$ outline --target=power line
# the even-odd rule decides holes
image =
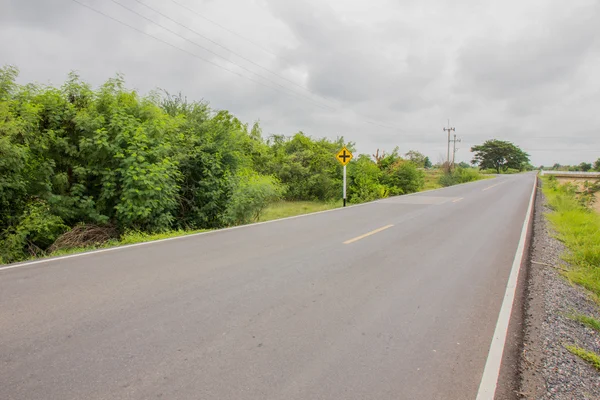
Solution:
[[[160,42],[185,53],[193,57],[201,60],[218,68],[226,71],[242,78],[244,78],[262,86],[281,93],[287,94],[288,93],[282,92],[275,88],[239,73],[228,68],[220,65],[189,51],[175,45],[155,36],[141,30],[120,20],[92,7],[77,0],[71,0],[74,2],[96,13],[112,20],[118,23],[134,30],[142,34],[152,38]]]
[[[450,163],[450,144],[451,140],[450,137],[450,133],[451,131],[455,131],[455,128],[454,127],[450,127],[449,120],[448,118],[448,128],[444,127],[443,129],[445,132],[446,130],[448,134],[447,145],[447,164],[449,169],[451,168]]]
[[[245,57],[223,45],[217,42],[189,27],[177,21],[158,10],[155,9],[139,0],[133,0],[136,2],[150,10],[162,16],[172,22],[195,34],[204,39],[229,52],[251,64],[260,68],[287,82],[288,82],[312,94],[309,89],[263,66]]]
[[[177,1],[173,0],[169,0],[169,1],[205,20],[238,37],[259,48],[265,52],[275,57],[285,61],[290,65],[292,64],[289,61],[282,57],[274,53],[265,47],[232,30],[206,17],[195,10],[182,4]]]
[[[278,92],[307,100],[319,107],[331,110],[341,111],[341,109],[319,103],[308,97],[302,95],[290,89],[276,83],[240,65],[225,59],[226,61],[231,63],[284,89],[292,93],[284,92],[278,89],[246,76],[182,48],[124,22],[89,5],[76,0],[72,1],[118,23],[156,40],[160,42],[221,69]],[[184,37],[171,30],[132,10],[113,0],[110,0],[156,25],[170,32],[176,36],[193,44],[223,59],[223,57]],[[371,121],[368,117],[351,110],[355,114],[364,118],[361,122],[385,128],[402,131],[400,128]]]
[[[453,144],[453,149],[452,164],[453,168],[455,163],[455,158],[457,150],[456,143],[459,142],[460,144],[461,140],[462,139],[457,139],[457,135],[455,133],[454,135],[454,139],[452,140]]]
[[[160,27],[181,38],[235,65],[255,75],[308,100],[319,106],[333,110],[340,110],[324,103],[318,102],[311,98],[302,95],[284,86],[270,80],[256,73],[228,60],[216,53],[188,39],[183,37],[175,32],[142,15],[128,7],[114,0],[110,0],[114,3]],[[211,42],[229,52],[254,65],[259,67],[276,76],[299,87],[314,96],[321,97],[307,88],[292,81],[242,56],[217,42],[216,42],[159,11],[151,7],[139,0],[134,1],[189,31]],[[383,124],[370,120],[369,117],[354,111],[356,115],[363,117],[363,122],[384,128],[398,130],[398,128],[389,125]],[[171,0],[175,3],[181,6],[178,2]]]
[[[320,103],[309,97],[298,93],[297,92],[267,78],[243,66],[230,60],[211,50],[195,42],[160,24],[132,9],[122,4],[115,0],[109,0],[112,2],[134,14],[135,14],[153,24],[190,43],[197,47],[198,47],[236,66],[285,90],[296,96],[303,98],[311,102],[320,107],[335,110],[334,107]]]

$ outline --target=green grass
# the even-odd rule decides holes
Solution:
[[[600,299],[600,215],[580,204],[574,194],[566,188],[544,177],[543,182],[543,191],[546,197],[548,205],[553,211],[546,215],[559,240],[565,244],[567,251],[561,256],[568,264],[569,269],[564,275],[573,282],[587,288],[596,296],[596,300]]]
[[[159,240],[209,231],[207,230],[174,230],[166,232],[152,234],[134,231],[128,232],[121,236],[120,240],[113,239],[99,245],[87,246],[62,249],[57,250],[47,255],[49,257],[53,257],[69,255],[89,251],[107,248]]]
[[[166,239],[175,237],[188,235],[210,231],[206,229],[201,229],[199,230],[176,230],[160,233],[152,234],[134,231],[128,232],[123,235],[119,241],[119,245],[125,245],[158,240]]]
[[[268,221],[293,216],[300,215],[342,207],[342,200],[334,202],[299,201],[285,201],[274,203],[265,209],[259,219],[259,222]]]
[[[598,332],[600,332],[600,321],[592,317],[582,314],[576,314],[569,316],[569,318],[579,322],[588,327]]]
[[[593,352],[574,345],[568,345],[564,347],[573,354],[588,362],[597,369],[600,370],[600,356]]]
[[[439,182],[439,178],[443,175],[443,171],[440,169],[430,169],[424,171],[425,175],[425,184],[422,191],[429,190],[437,189],[442,187]]]

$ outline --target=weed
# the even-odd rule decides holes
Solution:
[[[565,348],[573,354],[588,362],[597,369],[600,370],[600,356],[595,353],[577,346],[573,345],[566,345]]]
[[[581,323],[586,326],[598,332],[600,332],[600,321],[592,317],[582,314],[575,314],[570,316],[569,317],[569,318],[576,321]]]

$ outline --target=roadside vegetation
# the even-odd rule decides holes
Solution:
[[[258,220],[260,222],[268,221],[283,218],[294,216],[329,210],[332,209],[342,207],[342,203],[341,199],[336,201],[325,202],[309,201],[283,201],[271,204],[267,207]]]
[[[333,156],[343,145],[353,150],[354,144],[340,137],[334,140],[313,138],[301,132],[264,137],[259,124],[247,125],[225,110],[214,110],[205,102],[188,101],[185,97],[158,91],[144,97],[126,87],[123,78],[118,75],[95,90],[73,73],[61,87],[33,84],[17,85],[18,70],[13,67],[0,68],[0,264],[87,249],[156,239],[337,207],[341,196],[342,168]],[[431,166],[429,159],[416,151],[410,151],[403,156],[395,149],[374,157],[357,154],[348,167],[348,202],[353,204],[422,190],[425,184],[424,171]]]
[[[563,256],[568,265],[569,270],[565,275],[573,282],[579,284],[589,290],[600,299],[600,214],[593,211],[591,207],[595,200],[594,193],[600,190],[600,184],[587,185],[583,190],[571,183],[559,184],[555,178],[551,176],[543,178],[543,190],[549,206],[552,210],[547,217],[556,233],[558,239],[563,242],[568,250]]]
[[[551,167],[540,166],[539,169],[543,170],[560,171],[564,171],[587,172],[600,172],[600,157],[596,161],[592,162],[582,162],[576,165],[562,165],[558,163],[553,164]]]
[[[341,206],[342,168],[334,156],[343,145],[354,151],[354,144],[340,137],[335,140],[311,137],[302,132],[287,135],[273,134],[265,137],[258,122],[251,125],[242,122],[226,110],[214,110],[206,102],[190,101],[182,95],[174,95],[158,90],[144,97],[126,87],[122,76],[117,76],[95,89],[72,73],[61,87],[36,84],[17,84],[18,69],[9,66],[0,68],[0,264],[157,239],[334,208]],[[356,154],[348,166],[348,203],[354,204],[483,178],[475,168],[462,167],[446,174],[433,167],[429,158],[414,149],[402,154],[398,147],[390,152],[379,151],[374,155]]]
[[[592,317],[582,314],[576,314],[571,316],[570,317],[570,318],[600,333],[600,321]]]
[[[582,286],[591,292],[597,304],[600,304],[600,214],[594,211],[592,206],[596,200],[594,194],[600,191],[600,182],[595,182],[578,185],[571,183],[560,184],[554,176],[543,177],[543,191],[549,207],[552,211],[546,216],[555,232],[557,237],[565,246],[567,251],[561,256],[566,263],[565,277],[574,283]],[[566,348],[572,353],[591,363],[600,370],[600,355],[586,349],[576,346],[567,345]],[[600,332],[600,322],[594,318],[583,314],[577,314],[571,318],[595,330]]]
[[[471,182],[483,179],[493,178],[493,175],[486,175],[476,168],[457,167],[457,168],[447,173],[443,173],[439,176],[438,180],[440,187],[445,187],[454,185],[459,184]]]
[[[600,356],[593,352],[580,347],[575,345],[567,345],[566,348],[573,354],[577,356],[591,364],[595,368],[600,372]]]

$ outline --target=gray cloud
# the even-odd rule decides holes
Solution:
[[[38,81],[61,84],[71,69],[96,86],[119,71],[125,75],[128,85],[145,94],[159,86],[173,93],[180,91],[190,99],[207,99],[216,108],[227,108],[249,124],[260,118],[265,134],[279,133],[290,134],[299,130],[317,136],[343,136],[357,143],[358,151],[371,154],[378,148],[419,149],[436,161],[445,151],[445,135],[441,128],[449,117],[462,141],[458,160],[470,160],[469,147],[493,136],[516,142],[532,154],[534,164],[573,163],[599,158],[600,100],[600,32],[597,28],[600,6],[596,0],[541,0],[490,2],[463,0],[450,3],[437,0],[410,1],[374,0],[367,2],[343,0],[294,2],[282,0],[179,1],[263,47],[258,47],[165,0],[140,0],[230,50],[225,50],[130,0],[117,0],[224,58],[216,56],[105,0],[80,0],[148,34],[272,88],[267,88],[219,68],[86,9],[70,0],[44,1],[0,0],[0,64],[16,64],[21,70],[20,82]],[[236,56],[235,52],[288,80],[284,80]],[[290,84],[289,79],[306,89]]]

